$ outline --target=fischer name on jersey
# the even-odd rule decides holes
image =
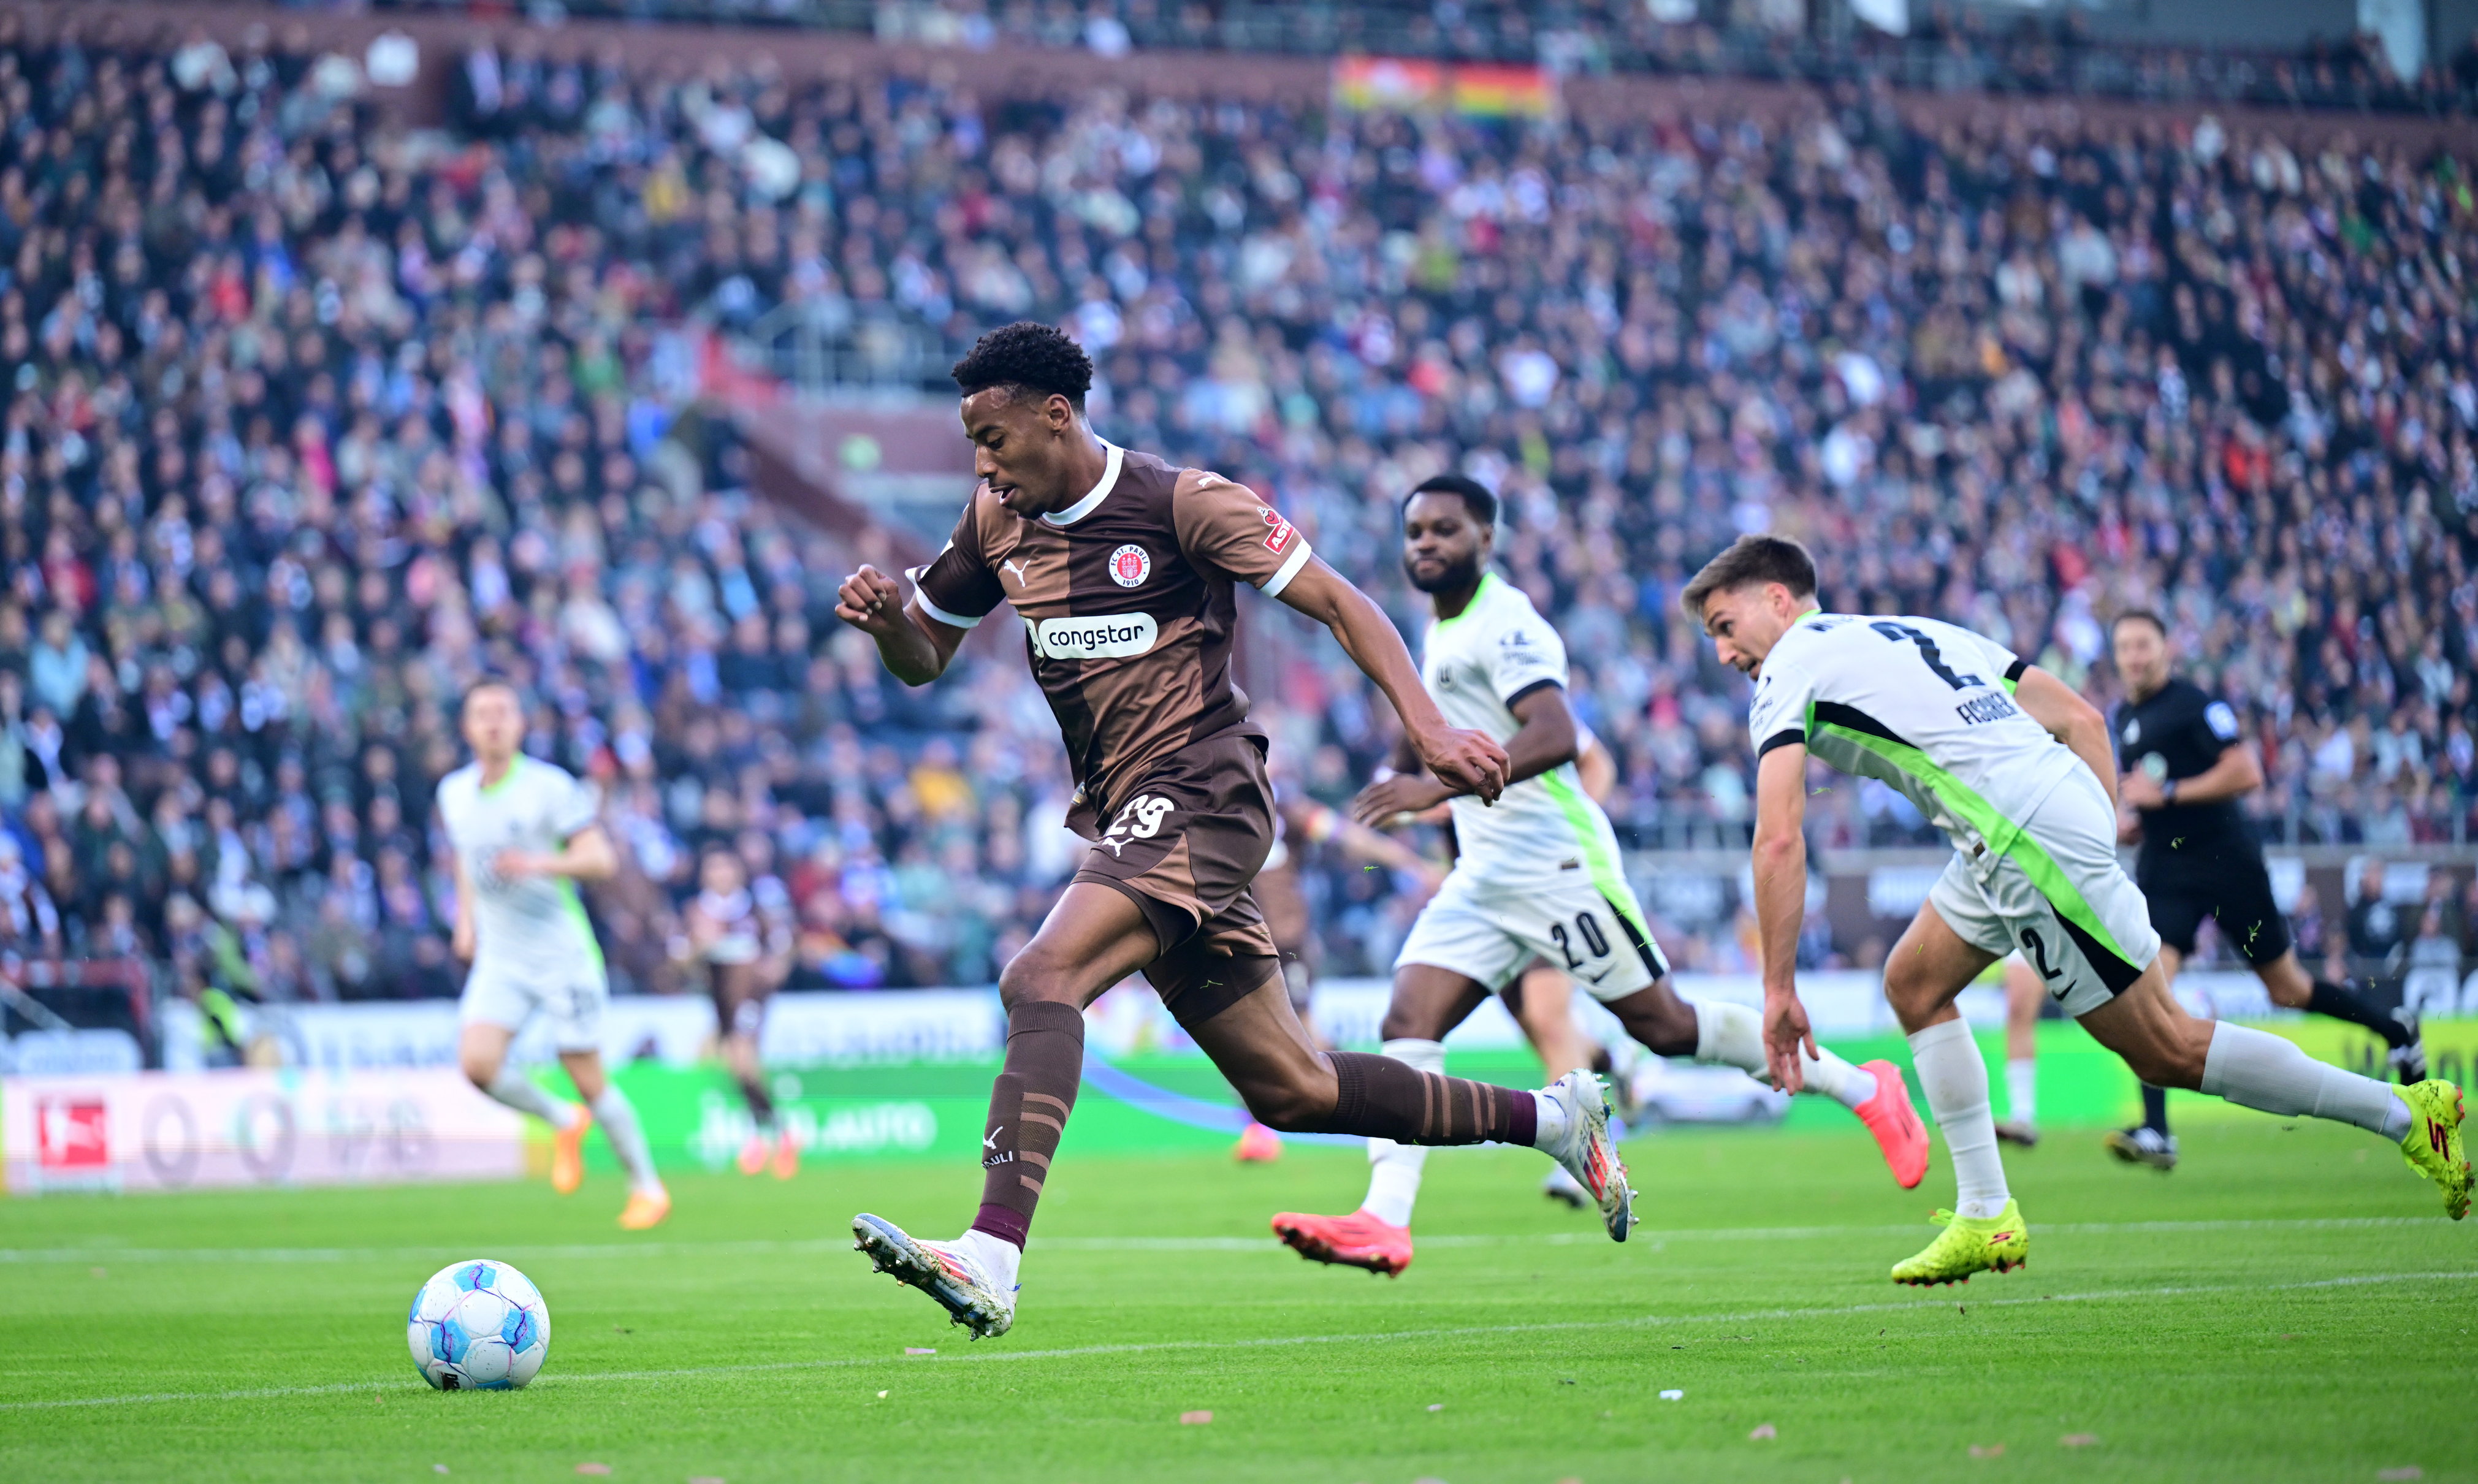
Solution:
[[[1520,590],[1486,571],[1467,607],[1454,618],[1430,621],[1423,642],[1422,681],[1451,726],[1481,732],[1502,745],[1510,742],[1522,725],[1511,709],[1522,697],[1546,686],[1565,687],[1569,677],[1563,641]],[[1583,790],[1572,760],[1507,787],[1493,807],[1469,794],[1449,801],[1459,853],[1454,870],[1479,883],[1532,883],[1560,871],[1582,871],[1617,900],[1631,903],[1631,892],[1611,892],[1611,884],[1624,887],[1615,836],[1603,810]]]
[[[503,879],[492,867],[502,849],[538,854],[555,853],[596,819],[596,801],[591,790],[559,767],[519,754],[496,785],[483,787],[479,763],[468,764],[442,778],[436,792],[442,819],[474,894],[475,962],[561,974],[586,966],[598,974],[603,960],[573,881],[554,875]]]
[[[2011,692],[2029,663],[1977,633],[1928,617],[1808,614],[1784,634],[1764,659],[1750,711],[1750,733],[1759,757],[1777,746],[1797,742],[1843,773],[1881,780],[1902,792],[1965,854],[2005,854],[2036,806],[2084,765],[2079,757],[2014,703]]]

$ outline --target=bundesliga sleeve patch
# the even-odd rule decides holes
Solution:
[[[1264,548],[1278,555],[1285,550],[1295,534],[1295,529],[1292,523],[1269,508],[1261,512],[1262,517],[1271,529],[1263,541]]]

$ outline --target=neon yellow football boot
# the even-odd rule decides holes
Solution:
[[[2471,1202],[2472,1170],[2466,1155],[2462,1129],[2465,1112],[2463,1091],[2448,1081],[2431,1079],[2393,1089],[2412,1111],[2412,1126],[2399,1144],[2409,1166],[2440,1187],[2446,1215],[2457,1221],[2467,1215]]]
[[[1921,1252],[1892,1268],[1891,1278],[1898,1283],[1926,1287],[1968,1281],[1975,1272],[1991,1270],[2000,1273],[2027,1265],[2029,1234],[2016,1203],[2010,1199],[1995,1219],[1964,1219],[1949,1211],[1937,1211],[1933,1219],[1946,1229]]]

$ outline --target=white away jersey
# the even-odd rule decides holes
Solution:
[[[501,849],[553,854],[596,819],[596,799],[586,786],[559,767],[519,755],[497,784],[484,789],[478,762],[455,770],[441,781],[436,795],[442,821],[474,893],[476,963],[564,972],[587,963],[599,971],[601,954],[572,880],[557,877],[501,878],[492,866]]]
[[[2084,763],[2013,702],[2010,692],[2028,664],[1993,641],[1959,626],[1925,618],[1817,614],[1796,622],[1766,656],[1751,707],[1750,730],[1757,754],[1795,742],[1842,772],[1883,780],[1903,793],[1965,853],[1983,842],[1991,852],[2007,852],[2036,805]]]
[[[1424,640],[1423,682],[1451,726],[1481,732],[1503,745],[1521,728],[1510,705],[1542,685],[1565,686],[1569,674],[1562,641],[1521,591],[1487,572],[1464,613],[1452,619],[1432,621]],[[1455,869],[1476,882],[1537,882],[1565,869],[1585,872],[1606,892],[1614,887],[1629,905],[1614,835],[1603,811],[1582,790],[1572,761],[1507,788],[1492,808],[1472,795],[1450,801],[1459,854]]]

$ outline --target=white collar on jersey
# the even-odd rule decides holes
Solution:
[[[1079,521],[1098,508],[1118,481],[1124,462],[1124,449],[1101,440],[1105,452],[1105,465],[1100,480],[1086,495],[1065,509],[1043,515],[1042,519],[1050,525],[1063,527]]]

